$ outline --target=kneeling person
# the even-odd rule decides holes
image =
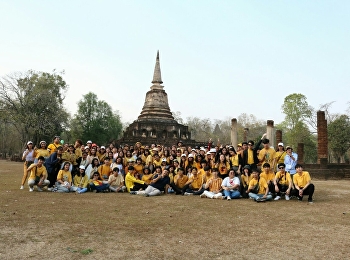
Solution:
[[[30,177],[29,175],[28,182],[29,190],[31,193],[34,189],[34,185],[36,185],[38,191],[42,191],[42,187],[50,184],[50,181],[46,180],[47,172],[46,168],[43,164],[45,160],[46,159],[42,156],[38,156],[38,161],[36,164],[34,163],[29,166],[26,172],[30,172]]]
[[[293,195],[297,196],[298,200],[302,201],[304,195],[308,195],[308,201],[309,203],[313,203],[313,199],[312,198],[314,192],[315,186],[311,183],[311,179],[309,173],[310,172],[304,171],[302,165],[298,164],[295,166],[296,170],[296,174],[294,174],[293,178],[293,182],[295,186],[295,191],[294,189]]]
[[[292,190],[292,181],[289,173],[285,171],[285,164],[283,163],[279,163],[278,166],[279,172],[276,173],[274,181],[274,189],[277,195],[275,198],[275,200],[279,200],[281,197],[283,192],[285,195],[285,199],[289,201]]]

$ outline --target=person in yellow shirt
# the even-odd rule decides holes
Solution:
[[[84,193],[87,191],[87,187],[89,183],[89,181],[88,177],[85,173],[85,166],[81,165],[80,164],[78,173],[74,176],[73,181],[73,191],[74,191],[78,194]]]
[[[308,195],[308,201],[309,203],[313,203],[313,194],[315,189],[314,184],[311,183],[311,178],[309,172],[305,171],[303,171],[303,168],[301,164],[298,164],[295,166],[296,170],[296,174],[293,175],[293,181],[295,188],[293,195],[297,196],[298,200],[302,201],[304,195]]]
[[[223,187],[221,186],[223,181],[222,178],[219,178],[218,175],[219,172],[217,168],[213,168],[212,171],[213,177],[206,182],[204,192],[199,196],[202,198],[221,199],[223,198],[222,193]]]
[[[275,156],[276,160],[275,161],[277,165],[278,166],[280,163],[284,163],[285,158],[286,154],[286,152],[284,148],[284,145],[281,141],[279,144],[278,142],[278,147],[276,153],[275,151]],[[278,167],[277,167],[277,171],[278,171]]]
[[[109,156],[107,155],[106,151],[106,147],[105,146],[101,146],[99,151],[97,152],[97,156],[99,160],[102,163],[100,164],[104,163],[105,158]]]
[[[174,178],[174,182],[170,184],[171,187],[174,191],[176,195],[182,194],[182,190],[187,182],[188,181],[188,177],[185,175],[184,174],[184,169],[180,167],[180,168],[177,169],[177,173]]]
[[[112,169],[110,167],[110,158],[106,157],[104,160],[104,164],[100,165],[98,168],[98,172],[100,175],[101,179],[107,181],[112,172]]]
[[[27,172],[30,173],[28,180],[29,191],[32,192],[34,189],[34,185],[36,185],[38,191],[42,191],[43,186],[48,186],[50,183],[50,181],[46,180],[47,175],[47,171],[45,166],[43,164],[45,160],[44,156],[40,156],[37,163],[32,164],[28,167]]]
[[[253,168],[252,175],[253,177],[249,184],[248,189],[246,192],[249,196],[249,197],[253,199],[257,202],[261,202],[269,200],[272,200],[272,195],[269,194],[269,188],[267,183],[265,179],[264,178],[260,178],[260,174],[259,170],[255,168],[254,170]]]
[[[67,161],[63,163],[63,169],[62,169],[58,172],[56,186],[54,190],[53,188],[53,192],[67,192],[74,191],[72,188],[72,176],[70,170],[69,172],[70,167],[70,163]]]
[[[147,188],[147,184],[143,181],[135,178],[135,171],[133,166],[129,166],[128,169],[128,171],[125,178],[125,184],[128,191],[129,192],[132,194],[136,194],[136,191],[143,190],[144,190]]]
[[[269,163],[264,163],[262,167],[263,167],[263,170],[261,174],[260,173],[260,178],[264,178],[266,181],[269,187],[269,192],[273,193],[274,195],[275,191],[275,187],[274,184],[275,174],[272,170]]]
[[[49,144],[49,146],[47,147],[50,153],[50,155],[55,152],[57,152],[57,148],[61,146],[60,139],[60,137],[59,136],[55,136],[53,140],[53,143]]]
[[[220,154],[219,159],[216,163],[214,168],[217,168],[219,171],[219,177],[223,179],[227,177],[228,175],[228,170],[230,169],[230,165],[226,158],[224,154]]]
[[[241,194],[243,198],[249,198],[248,194],[246,192],[249,186],[249,182],[251,181],[252,177],[251,173],[251,169],[249,165],[245,165],[243,168],[243,171],[241,175],[240,174],[241,180]]]
[[[36,159],[34,160],[35,164],[37,162],[39,157],[42,156],[43,156],[45,160],[50,156],[50,154],[47,148],[47,146],[46,141],[40,141],[39,146],[39,148],[37,149],[35,149]]]
[[[279,200],[281,197],[283,192],[284,195],[285,193],[285,199],[289,201],[292,190],[292,182],[291,177],[289,173],[285,171],[285,164],[283,163],[281,163],[277,165],[279,170],[276,174],[274,181],[274,189],[277,194],[277,195],[274,200]]]
[[[144,181],[144,183],[148,185],[150,184],[152,179],[153,179],[154,174],[149,171],[151,170],[147,167],[149,166],[145,166],[143,170],[143,172],[142,179],[140,180]]]
[[[263,145],[263,149],[261,149],[258,155],[258,158],[261,164],[267,163],[271,164],[270,165],[274,172],[276,167],[275,162],[276,160],[275,151],[276,150],[271,147],[270,146],[269,139],[263,139],[262,141]]]
[[[182,190],[182,194],[185,195],[198,195],[202,194],[204,190],[203,185],[203,177],[202,179],[199,175],[198,177],[198,172],[196,167],[193,167],[191,172],[191,176],[186,183]]]

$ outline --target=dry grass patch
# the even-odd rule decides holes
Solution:
[[[307,202],[289,201],[279,201],[259,203],[244,199],[229,201],[201,199],[197,196],[183,196],[167,195],[156,197],[143,197],[134,195],[109,193],[105,194],[88,193],[79,195],[44,192],[29,192],[26,184],[25,190],[19,190],[22,173],[22,164],[4,161],[0,161],[0,177],[3,184],[0,193],[0,214],[1,218],[0,241],[0,259],[48,258],[53,259],[223,259],[256,259],[258,254],[264,259],[347,259],[350,254],[349,246],[350,216],[349,199],[350,181],[315,181],[315,203],[311,206]]]

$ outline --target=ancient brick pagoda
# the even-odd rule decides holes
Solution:
[[[168,102],[168,97],[162,84],[159,56],[159,50],[157,53],[156,61],[151,89],[146,94],[144,105],[138,119],[128,126],[123,134],[123,138],[118,141],[124,144],[134,144],[139,141],[144,145],[149,145],[153,143],[165,145],[171,145],[176,143],[181,140],[186,145],[196,145],[195,141],[191,139],[191,134],[188,130],[187,126],[178,123],[174,118],[170,110]]]

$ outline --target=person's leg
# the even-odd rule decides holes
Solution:
[[[176,195],[183,193],[182,192],[182,190],[173,183],[170,184],[171,187],[174,191]]]
[[[223,198],[223,194],[220,192],[215,194],[214,194],[213,198],[218,199],[219,198]]]
[[[309,186],[304,190],[303,194],[305,195],[309,195],[308,200],[308,201],[312,201],[312,199],[314,191],[315,188],[313,184],[309,184]]]
[[[204,190],[203,194],[207,197],[212,199],[213,198],[215,194],[212,192],[205,190]]]
[[[224,196],[226,197],[230,197],[231,199],[231,192],[227,190],[223,190]]]
[[[198,191],[194,191],[193,194],[194,195],[200,195],[206,190],[203,188],[199,189]]]
[[[33,191],[34,186],[35,184],[35,180],[28,180],[29,191]]]
[[[186,191],[187,193],[187,191],[189,188],[189,184],[185,185],[182,189],[181,194],[182,192],[182,196]]]
[[[152,190],[148,193],[146,193],[150,196],[156,196],[161,194],[161,191],[153,187],[152,186]]]
[[[114,192],[117,192],[117,187],[115,186],[109,186],[109,189]]]
[[[270,194],[269,193],[266,197],[267,202],[268,201],[273,199],[273,196]]]
[[[27,164],[28,163],[24,162],[23,175],[21,183],[21,186],[25,186],[24,185],[27,179],[28,174],[27,170],[28,166],[27,168]]]
[[[257,194],[250,192],[248,195],[249,197],[255,200],[259,198],[258,194]]]
[[[236,199],[240,198],[240,194],[241,195],[239,191],[238,190],[234,190],[230,192],[232,193],[230,195],[231,199]]]

